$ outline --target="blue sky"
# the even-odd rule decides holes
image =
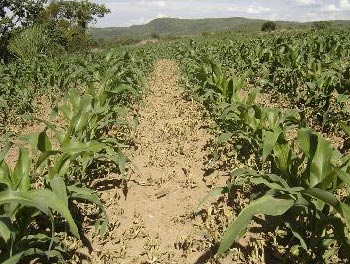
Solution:
[[[227,17],[237,17],[235,16],[276,20],[309,21],[335,19],[350,19],[350,0],[269,0],[271,1],[262,0],[173,0],[93,0],[93,2],[105,4],[111,9],[112,13],[100,20],[95,26],[99,27],[118,26],[128,26],[136,24],[144,24],[156,18],[165,17],[188,18]]]

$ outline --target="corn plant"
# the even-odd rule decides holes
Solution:
[[[103,165],[125,174],[125,165],[128,160],[121,150],[127,146],[125,137],[119,136],[109,136],[108,131],[118,126],[127,126],[124,116],[126,102],[133,97],[140,100],[140,87],[146,84],[142,67],[150,67],[151,61],[136,60],[130,53],[120,56],[112,52],[99,58],[93,57],[68,59],[58,63],[54,60],[42,60],[28,61],[5,68],[0,74],[6,77],[1,80],[7,86],[14,87],[13,91],[5,89],[0,107],[8,112],[10,104],[17,111],[17,101],[11,98],[20,88],[31,97],[39,94],[37,88],[57,89],[68,93],[64,103],[53,110],[53,117],[59,115],[64,119],[60,125],[50,120],[35,119],[46,125],[42,132],[22,137],[18,141],[31,146],[31,152],[20,146],[20,154],[15,168],[11,169],[5,160],[10,144],[5,146],[0,155],[0,263],[16,263],[29,261],[35,258],[40,258],[44,261],[64,261],[67,257],[65,245],[56,235],[56,231],[67,224],[70,230],[66,232],[80,239],[78,229],[80,218],[70,212],[76,203],[87,202],[97,206],[100,216],[96,221],[96,234],[103,236],[107,231],[108,222],[104,206],[93,190],[87,187],[87,180],[91,180],[95,169],[99,174]],[[79,92],[71,86],[79,86],[83,88]],[[34,182],[40,182],[40,188],[34,188]],[[25,103],[31,105],[31,101],[26,98]],[[24,114],[32,111],[24,110]],[[52,224],[47,226],[47,222]]]
[[[64,218],[68,223],[70,232],[76,237],[80,237],[77,226],[69,209],[67,200],[64,199],[67,195],[65,190],[66,186],[61,179],[53,178],[49,184],[48,188],[40,189],[33,189],[31,186],[32,177],[30,169],[32,165],[32,159],[25,148],[21,148],[19,154],[18,160],[13,170],[8,165],[3,159],[6,152],[2,152],[0,163],[0,244],[1,256],[0,258],[2,263],[16,263],[25,258],[33,256],[45,256],[48,258],[58,258],[63,259],[64,250],[59,241],[55,236],[55,219],[57,214]],[[51,223],[51,234],[43,231],[42,227],[39,220],[44,215]]]
[[[334,255],[348,257],[350,212],[346,194],[349,182],[349,156],[342,154],[321,136],[311,129],[305,128],[310,119],[317,122],[323,131],[340,116],[347,121],[346,109],[339,108],[339,103],[347,104],[348,92],[345,88],[347,72],[346,66],[336,66],[343,60],[342,56],[347,56],[339,41],[346,46],[350,39],[339,38],[340,34],[328,35],[323,38],[305,33],[298,33],[299,38],[294,35],[283,35],[260,38],[243,38],[239,40],[230,40],[201,41],[192,42],[187,52],[182,46],[179,57],[188,75],[186,82],[195,94],[194,97],[204,104],[220,129],[221,134],[215,144],[239,144],[245,148],[252,149],[255,154],[254,164],[250,164],[250,168],[235,170],[232,175],[232,180],[227,187],[212,190],[212,194],[233,193],[236,188],[248,184],[252,185],[251,201],[227,228],[217,254],[222,255],[240,238],[244,235],[250,222],[256,214],[264,214],[278,219],[279,228],[286,231],[287,237],[280,241],[290,251],[286,254],[307,262],[328,263]],[[259,96],[259,89],[248,90],[245,84],[251,84],[262,88],[262,92],[272,92],[288,95],[291,103],[299,110],[274,109],[258,106],[254,99]],[[235,79],[242,81],[242,85],[232,85]],[[340,123],[340,127],[345,127],[345,123]]]
[[[259,172],[241,169],[233,172],[233,180],[229,188],[249,182],[254,185],[262,186],[262,190],[256,193],[254,198],[247,207],[243,209],[236,219],[229,225],[224,234],[218,253],[221,254],[229,249],[233,242],[242,236],[253,216],[259,213],[272,216],[284,216],[282,221],[291,230],[291,234],[295,239],[291,245],[293,253],[299,255],[303,251],[304,255],[309,249],[321,252],[327,248],[328,240],[334,240],[338,242],[339,247],[348,250],[349,242],[347,234],[350,223],[350,208],[345,199],[337,197],[337,191],[350,185],[349,162],[349,156],[343,156],[326,140],[309,129],[301,128],[298,132],[295,146],[289,144],[281,133],[272,148],[264,149],[266,159],[271,162],[270,172]]]

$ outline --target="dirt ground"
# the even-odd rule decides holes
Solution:
[[[206,252],[206,246],[195,246],[191,237],[195,236],[200,237],[205,235],[195,228],[198,218],[196,214],[200,200],[211,190],[203,179],[206,169],[204,164],[207,159],[208,152],[205,148],[208,142],[214,138],[206,123],[204,127],[199,104],[185,99],[179,85],[179,70],[175,62],[167,60],[161,60],[156,63],[155,68],[150,80],[149,92],[139,113],[139,125],[136,140],[136,151],[131,152],[132,168],[129,178],[127,197],[125,199],[121,189],[113,186],[113,176],[109,180],[111,185],[102,191],[102,198],[106,205],[110,223],[107,239],[94,238],[92,234],[88,236],[92,242],[92,250],[89,262],[96,263],[204,263],[200,261],[200,257]],[[209,177],[214,180],[217,175],[213,174]]]

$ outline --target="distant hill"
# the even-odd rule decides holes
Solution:
[[[232,18],[216,18],[194,19],[163,18],[156,19],[144,25],[135,25],[128,27],[91,28],[91,34],[94,39],[105,38],[139,37],[149,36],[154,33],[161,36],[172,35],[180,36],[185,35],[197,35],[206,32],[231,31],[245,31],[243,32],[259,31],[262,25],[266,20],[251,19],[238,17]],[[289,27],[294,28],[302,26],[308,26],[313,23],[303,23],[283,21],[275,21],[278,28],[287,28]],[[350,26],[350,21],[332,21],[332,25],[343,26]]]

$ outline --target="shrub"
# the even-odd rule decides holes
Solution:
[[[152,33],[151,33],[150,37],[153,39],[159,39],[160,37],[160,35],[158,33],[154,32]]]
[[[270,21],[265,22],[262,26],[262,31],[267,32],[273,31],[276,30],[277,25],[275,24],[277,23]]]

